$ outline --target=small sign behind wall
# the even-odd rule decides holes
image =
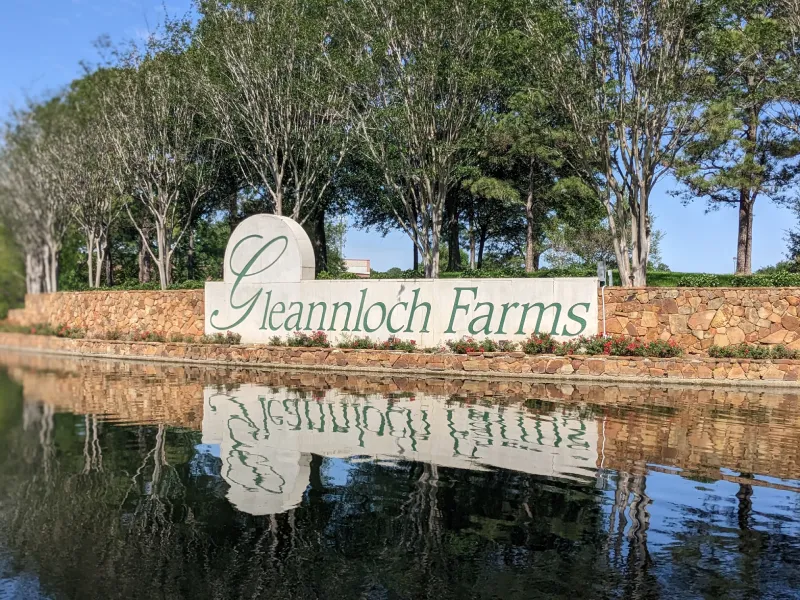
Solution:
[[[418,346],[436,346],[448,340],[469,336],[521,341],[534,332],[548,333],[560,339],[597,334],[598,321],[597,278],[540,278],[401,280],[315,280],[313,247],[306,233],[298,223],[286,217],[261,214],[246,219],[235,229],[226,249],[224,282],[207,282],[205,289],[205,333],[232,331],[241,334],[244,343],[267,343],[273,336],[285,337],[295,331],[325,331],[334,343],[343,337],[364,336],[379,340],[392,336],[417,342]]]

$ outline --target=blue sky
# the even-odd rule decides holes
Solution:
[[[23,102],[26,96],[40,97],[49,90],[56,90],[81,74],[79,62],[97,60],[92,42],[102,35],[109,35],[115,42],[144,37],[162,18],[165,7],[172,14],[183,14],[191,7],[191,0],[169,0],[165,3],[148,0],[5,0],[4,15],[0,23],[0,118],[6,114],[9,106]],[[665,262],[675,271],[732,272],[736,247],[737,212],[731,207],[705,215],[705,204],[699,201],[686,207],[666,193],[676,184],[667,180],[656,190],[652,202],[658,228],[665,232],[662,251]],[[761,200],[755,208],[753,266],[759,268],[784,259],[786,230],[796,226],[793,213]],[[349,230],[345,254],[351,258],[370,258],[374,269],[385,270],[393,266],[411,267],[411,244],[403,234],[395,234],[383,239],[373,233]]]

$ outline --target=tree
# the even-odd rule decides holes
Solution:
[[[475,0],[438,0],[426,3],[408,3],[401,0],[358,0],[359,13],[348,17],[359,42],[353,46],[360,49],[359,58],[369,72],[364,80],[366,102],[357,124],[363,156],[372,162],[382,178],[383,208],[394,216],[400,228],[409,236],[421,255],[426,277],[438,277],[444,210],[448,195],[461,179],[460,169],[475,158],[475,146],[469,143],[485,124],[485,116],[494,77],[493,65],[497,51],[497,16],[486,2]]]
[[[103,108],[106,121],[103,140],[110,149],[117,172],[114,180],[119,194],[127,197],[126,211],[142,241],[142,245],[157,267],[161,288],[165,290],[171,281],[171,263],[176,246],[189,230],[195,208],[209,191],[216,176],[216,159],[217,143],[210,135],[204,115],[201,95],[192,78],[180,39],[180,30],[171,29],[164,41],[152,39],[142,51],[133,50],[127,55],[105,95]],[[155,248],[151,243],[148,228],[151,224],[155,235]],[[137,205],[142,211],[136,214],[131,205]]]
[[[547,95],[566,116],[574,139],[573,166],[595,190],[606,210],[623,285],[646,286],[646,269],[651,242],[650,195],[654,187],[671,169],[679,152],[696,128],[695,99],[702,73],[694,52],[695,31],[702,25],[701,3],[695,0],[587,0],[567,3],[556,13],[542,11],[534,4],[527,20],[527,30],[539,51],[531,55],[530,67],[538,73]],[[628,215],[630,225],[628,237],[622,230],[619,214]]]
[[[201,4],[204,15],[198,30],[197,44],[205,54],[203,64],[205,93],[212,116],[220,121],[220,135],[236,156],[243,176],[252,188],[266,194],[274,214],[290,216],[303,224],[324,196],[349,147],[353,105],[351,83],[341,72],[343,65],[336,60],[340,38],[332,34],[328,18],[329,2],[280,1],[257,2],[245,6],[237,2],[209,2]]]
[[[31,294],[57,291],[59,252],[69,224],[69,202],[74,174],[61,156],[64,126],[58,98],[49,103],[32,106],[26,111],[15,111],[4,135],[4,145],[0,159],[0,197],[3,218],[25,256],[26,290]]]
[[[736,274],[751,274],[753,215],[755,203],[760,196],[780,203],[786,199],[786,194],[797,175],[796,158],[800,150],[800,131],[792,129],[790,87],[797,76],[790,63],[791,50],[789,27],[773,1],[734,0],[719,2],[713,5],[714,23],[702,40],[702,53],[711,78],[710,100],[704,107],[705,126],[699,136],[685,147],[678,175],[688,187],[688,196],[706,197],[711,208],[727,205],[737,205],[739,215]]]
[[[59,148],[58,160],[62,160],[67,171],[72,177],[71,181],[69,203],[73,220],[77,224],[85,239],[89,287],[99,287],[110,249],[109,232],[124,208],[114,183],[114,169],[112,148],[108,146],[108,138],[102,135],[102,92],[108,72],[100,71],[75,82],[64,98],[66,125],[62,143]]]

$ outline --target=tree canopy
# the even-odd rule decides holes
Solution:
[[[683,184],[678,194],[739,207],[738,272],[751,272],[753,203],[759,198],[790,202],[800,148],[800,91],[798,69],[800,20],[796,1],[604,0],[430,0],[419,2],[359,0],[198,0],[194,16],[166,20],[147,42],[110,47],[109,58],[56,94],[15,109],[4,126],[0,148],[0,211],[11,251],[20,253],[28,293],[138,283],[166,288],[186,281],[220,278],[226,237],[243,218],[261,211],[290,216],[305,226],[315,246],[318,271],[341,271],[343,225],[406,235],[420,276],[437,277],[441,272],[485,268],[534,271],[544,266],[589,268],[600,259],[619,270],[622,285],[645,285],[654,250],[664,234],[654,228],[650,196],[657,183],[672,174]]]

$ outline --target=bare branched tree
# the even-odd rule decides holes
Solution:
[[[422,256],[426,277],[438,277],[442,226],[447,196],[463,175],[460,170],[474,156],[475,146],[470,143],[484,122],[488,98],[494,82],[492,68],[497,56],[496,15],[485,2],[441,0],[427,3],[408,3],[402,0],[359,0],[361,13],[350,17],[352,26],[361,39],[362,57],[371,69],[365,103],[357,127],[364,153],[382,175],[386,201],[385,210],[392,212],[400,228],[410,237]]]
[[[313,12],[310,4],[297,0],[259,3],[255,8],[207,7],[206,23],[200,37],[200,45],[211,59],[203,63],[206,95],[213,117],[220,121],[221,136],[237,157],[244,178],[252,189],[262,192],[270,202],[275,214],[289,216],[302,223],[307,219],[328,188],[350,145],[348,131],[353,105],[350,87],[333,63],[334,42],[323,18]]]
[[[562,14],[547,18],[532,5],[526,27],[538,47],[549,50],[537,53],[530,67],[536,70],[557,107],[565,112],[576,137],[574,166],[596,190],[607,212],[623,286],[644,286],[651,241],[650,196],[654,187],[671,169],[679,152],[696,128],[696,92],[703,70],[695,57],[692,27],[700,24],[698,0],[588,0],[567,3]],[[618,216],[625,215],[630,231],[625,236]]]
[[[10,230],[25,254],[26,288],[29,294],[56,292],[58,287],[58,258],[69,223],[70,182],[73,175],[65,167],[65,161],[57,160],[61,142],[61,123],[55,115],[57,108],[42,106],[14,113],[11,123],[6,129],[0,162],[0,200],[3,216],[8,222]]]
[[[154,42],[143,51],[131,51],[122,62],[124,66],[105,94],[103,111],[107,125],[102,128],[102,145],[108,148],[117,171],[113,178],[119,194],[126,197],[125,210],[158,270],[161,287],[165,290],[170,283],[172,258],[177,245],[190,228],[193,212],[204,195],[208,193],[216,177],[217,162],[215,158],[217,144],[206,131],[202,105],[198,90],[190,74],[180,67],[178,49],[164,49]],[[143,219],[152,224],[156,239],[154,248]],[[133,204],[137,204],[142,210],[132,211]]]

